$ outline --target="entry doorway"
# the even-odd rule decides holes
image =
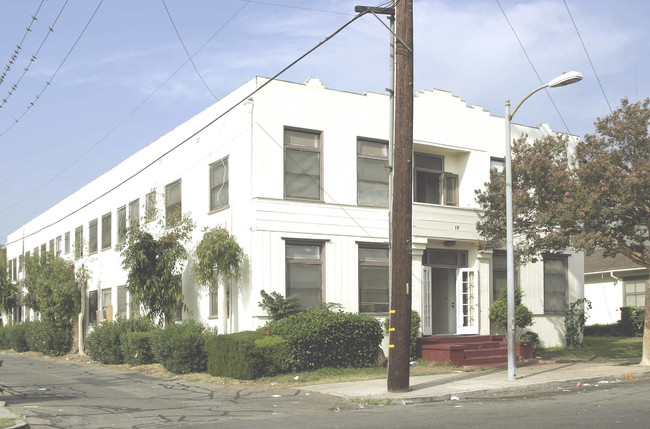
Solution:
[[[460,251],[452,251],[428,249],[423,260],[422,287],[422,318],[424,335],[449,335],[478,334],[477,272],[472,268],[467,268],[467,253]]]

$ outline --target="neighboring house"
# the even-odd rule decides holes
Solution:
[[[195,249],[204,227],[224,226],[235,235],[246,254],[243,279],[229,288],[228,332],[258,328],[268,319],[258,305],[261,290],[299,295],[305,307],[320,302],[339,302],[345,310],[387,318],[389,309],[388,270],[388,167],[389,96],[375,93],[360,94],[326,89],[317,78],[302,84],[276,80],[249,99],[248,95],[268,79],[254,78],[214,105],[184,123],[29,222],[8,237],[7,258],[20,261],[25,254],[49,251],[74,259],[74,242],[87,241],[85,263],[92,272],[89,288],[89,308],[108,310],[108,316],[126,316],[138,310],[131,305],[115,245],[125,239],[121,231],[129,219],[142,217],[150,204],[191,214],[198,226],[189,249]],[[425,90],[414,95],[414,116],[412,282],[412,308],[422,313],[422,334],[490,334],[489,305],[505,285],[505,251],[479,251],[475,191],[488,181],[490,168],[503,169],[505,121],[442,90]],[[570,302],[583,296],[583,254],[567,252],[518,268],[517,281],[525,290],[524,303],[535,313],[535,329],[546,346],[563,344],[563,312]],[[182,315],[217,325],[217,294],[195,285],[190,261],[183,276],[185,302],[191,311]],[[534,128],[513,123],[513,137],[525,133],[532,139],[554,133],[546,123]],[[153,188],[167,197],[155,201],[148,196]],[[219,116],[241,100],[246,100],[218,120]]]
[[[649,279],[649,273],[647,269],[633,262],[626,257],[620,254],[614,258],[608,257],[603,257],[603,250],[598,250],[593,254],[585,257],[584,271],[585,275],[584,283],[585,297],[591,301],[593,309],[588,312],[590,318],[585,322],[589,325],[598,324],[612,324],[620,320],[620,307],[625,306],[638,306],[643,307],[645,303],[645,295]]]

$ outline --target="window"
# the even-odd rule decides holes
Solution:
[[[556,314],[563,313],[568,307],[568,255],[544,255],[544,310],[545,314]]]
[[[146,195],[145,212],[145,222],[149,222],[155,219],[156,215],[156,192],[152,191]]]
[[[56,254],[55,253],[55,240],[53,239],[49,241],[49,253],[52,255]]]
[[[357,182],[358,204],[361,205],[383,207],[388,207],[389,197],[388,193],[389,183],[388,154],[388,142],[358,139],[357,144]]]
[[[491,157],[490,162],[490,170],[494,170],[497,174],[505,174],[505,160],[502,158]]]
[[[492,299],[497,300],[500,296],[501,290],[506,289],[507,287],[507,252],[498,250],[493,251],[493,264],[492,268],[493,286]],[[514,281],[515,287],[519,286],[518,266],[514,266]]]
[[[229,183],[228,158],[225,158],[210,165],[210,211],[214,211],[229,205]]]
[[[415,201],[423,203],[435,204],[458,205],[458,175],[444,172],[444,157],[436,155],[429,155],[416,153],[414,158],[415,172]]]
[[[37,247],[36,246],[33,250],[33,256],[38,259],[39,255],[39,248]]]
[[[46,243],[42,243],[40,249],[40,253],[41,255],[45,255],[45,254],[47,250],[47,248]]]
[[[127,290],[126,286],[119,286],[117,289],[117,316],[125,319],[127,316]]]
[[[304,309],[322,302],[323,298],[323,266],[322,243],[287,242],[285,250],[286,254],[286,296],[297,295]]]
[[[468,255],[467,251],[446,250],[436,249],[425,249],[423,257],[423,264],[428,266],[445,267],[451,267],[464,268],[468,267]]]
[[[635,306],[644,307],[645,303],[645,298],[648,281],[648,276],[642,277],[624,278],[624,306]]]
[[[388,256],[389,252],[387,246],[359,245],[359,312],[368,313],[387,313],[389,310],[389,260]]]
[[[116,214],[117,212],[117,244],[121,244],[126,241],[127,219],[126,206],[121,206],[123,207],[118,208]]]
[[[112,289],[110,288],[105,288],[107,289],[102,289],[102,309],[106,309],[106,307],[111,306],[112,306]],[[108,319],[108,314],[107,317]]]
[[[101,242],[101,249],[103,250],[107,249],[111,247],[112,237],[111,238],[112,230],[112,213],[110,212],[102,216],[101,227],[102,231]]]
[[[134,297],[132,293],[129,293],[129,313],[131,318],[136,318],[139,314],[139,305],[137,301]]]
[[[129,203],[128,208],[129,227],[139,225],[139,210],[140,208],[139,203],[139,199],[136,199]]]
[[[98,238],[97,236],[98,232],[97,219],[95,219],[89,222],[89,237],[88,241],[89,251],[90,254],[96,253],[98,248]]]
[[[88,312],[89,323],[97,323],[98,298],[98,294],[96,290],[92,290],[94,291],[89,291],[88,300],[88,304],[89,314]]]
[[[66,254],[70,253],[70,249],[71,245],[70,240],[70,233],[69,231],[65,233],[64,246],[64,250]]]
[[[284,139],[285,153],[285,173],[284,182],[285,198],[292,198],[316,200],[322,200],[321,189],[321,136],[319,132],[294,130],[295,129],[285,129]]]
[[[218,290],[219,289],[215,288],[210,290],[210,310],[209,317],[214,318],[218,317],[219,304],[218,295]],[[227,282],[226,287],[226,295],[227,313],[227,317],[231,316],[230,315],[230,309],[231,301],[230,303],[231,295],[231,287],[230,282]]]
[[[83,256],[83,228],[84,227],[80,226],[75,229],[75,237],[74,246],[75,258],[79,258]]]
[[[181,192],[181,181],[179,180],[167,185],[165,189],[165,213],[167,226],[172,226],[179,223],[182,215]]]
[[[56,239],[55,248],[55,252],[56,256],[61,256],[62,250],[62,236],[58,236]]]

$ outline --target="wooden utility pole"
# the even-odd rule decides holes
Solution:
[[[395,131],[393,173],[393,196],[391,202],[392,221],[391,226],[391,259],[392,265],[388,375],[387,384],[388,392],[404,392],[409,391],[411,302],[412,292],[411,288],[412,270],[411,246],[412,228],[412,162],[413,119],[413,0],[402,0],[397,3],[396,14],[396,33],[398,40],[396,44],[395,111]]]

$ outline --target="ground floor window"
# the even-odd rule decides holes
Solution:
[[[127,290],[126,286],[119,286],[117,290],[117,295],[118,299],[117,306],[117,316],[121,318],[127,318]]]
[[[507,255],[506,251],[496,250],[493,253],[492,277],[493,281],[492,296],[493,300],[497,300],[499,297],[502,290],[507,288]],[[519,286],[518,266],[514,266],[514,280],[515,288]]]
[[[323,301],[323,242],[311,242],[293,241],[286,243],[285,253],[286,269],[286,296],[297,295],[304,309],[320,303]]]
[[[211,289],[210,294],[210,302],[209,317],[216,318],[220,315],[218,314],[219,308],[219,302],[218,287],[215,286]],[[231,304],[230,300],[231,296],[231,288],[230,284],[226,284],[226,293],[227,313],[227,317],[231,316],[230,315],[230,308]]]
[[[388,246],[384,245],[381,246],[360,244],[358,251],[359,265],[358,269],[359,277],[359,312],[368,313],[387,313],[389,309],[389,271]]]
[[[568,255],[544,255],[544,314],[558,314],[562,313],[568,309]]]
[[[649,278],[647,275],[642,277],[624,278],[624,306],[635,306],[644,307],[645,303],[646,294]]]

